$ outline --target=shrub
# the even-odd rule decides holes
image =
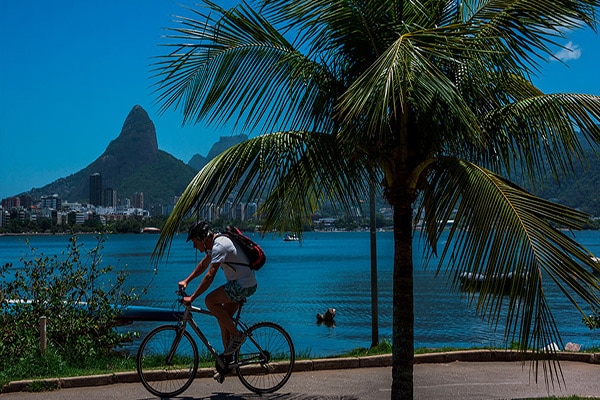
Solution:
[[[124,284],[129,273],[123,270],[113,272],[114,266],[102,266],[103,236],[97,236],[97,245],[87,252],[75,235],[70,238],[66,251],[59,255],[45,256],[29,245],[29,253],[20,260],[22,265],[15,269],[11,263],[0,266],[0,371],[20,369],[24,377],[33,377],[34,372],[43,373],[44,365],[54,368],[63,364],[81,366],[93,362],[93,358],[103,356],[130,339],[134,333],[119,333],[114,323],[116,317],[122,308],[137,298],[133,290],[124,290]],[[40,355],[39,322],[42,316],[46,317],[48,352],[44,355]]]

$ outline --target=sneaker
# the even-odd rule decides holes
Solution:
[[[246,335],[242,333],[241,335],[237,336],[232,336],[229,343],[228,348],[224,350],[223,354],[225,355],[229,355],[233,354],[239,349],[246,339]]]
[[[213,375],[213,379],[217,381],[218,383],[222,384],[224,382],[225,376],[225,375],[219,372],[217,372]]]

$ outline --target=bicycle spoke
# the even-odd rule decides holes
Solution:
[[[162,398],[177,396],[186,390],[192,383],[196,375],[199,361],[198,348],[190,333],[185,330],[185,325],[189,323],[212,354],[216,355],[204,335],[191,318],[191,312],[210,314],[202,309],[186,306],[180,325],[164,325],[153,330],[143,339],[137,354],[137,372],[144,387],[151,393]],[[291,376],[295,360],[294,346],[288,333],[279,325],[269,322],[260,322],[246,330],[247,339],[233,356],[231,368],[235,369],[240,380],[245,387],[258,394],[274,392],[282,387]],[[180,288],[177,293],[181,300],[186,295],[184,290]],[[242,307],[239,306],[235,320],[238,322]],[[221,368],[217,363],[217,371],[225,373]]]
[[[264,322],[255,325],[248,330],[249,337],[236,354],[236,362],[240,365],[237,371],[241,381],[247,388],[256,393],[267,393],[276,391],[286,383],[292,373],[295,357],[293,345],[290,337],[280,326],[269,322]]]
[[[137,357],[138,374],[143,385],[151,393],[160,397],[171,397],[180,394],[190,386],[196,374],[198,363],[198,351],[195,343],[188,332],[180,332],[179,338],[177,326],[162,326],[149,333],[140,346]]]

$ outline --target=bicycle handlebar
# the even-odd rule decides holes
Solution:
[[[177,294],[178,298],[178,302],[184,306],[191,311],[209,315],[213,315],[212,314],[209,310],[205,310],[200,307],[197,307],[191,304],[192,303],[186,304],[182,301],[184,297],[188,297],[188,295],[183,287],[179,287],[175,292]]]
[[[188,296],[184,288],[180,286],[176,291],[175,293],[177,294],[179,303],[185,305],[187,304],[184,304],[183,299]],[[191,304],[188,305],[191,306]]]

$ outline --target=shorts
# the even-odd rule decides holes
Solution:
[[[228,281],[224,286],[224,290],[227,296],[231,301],[236,302],[244,301],[248,297],[255,293],[257,288],[257,284],[251,287],[244,288],[239,285],[236,281]]]

